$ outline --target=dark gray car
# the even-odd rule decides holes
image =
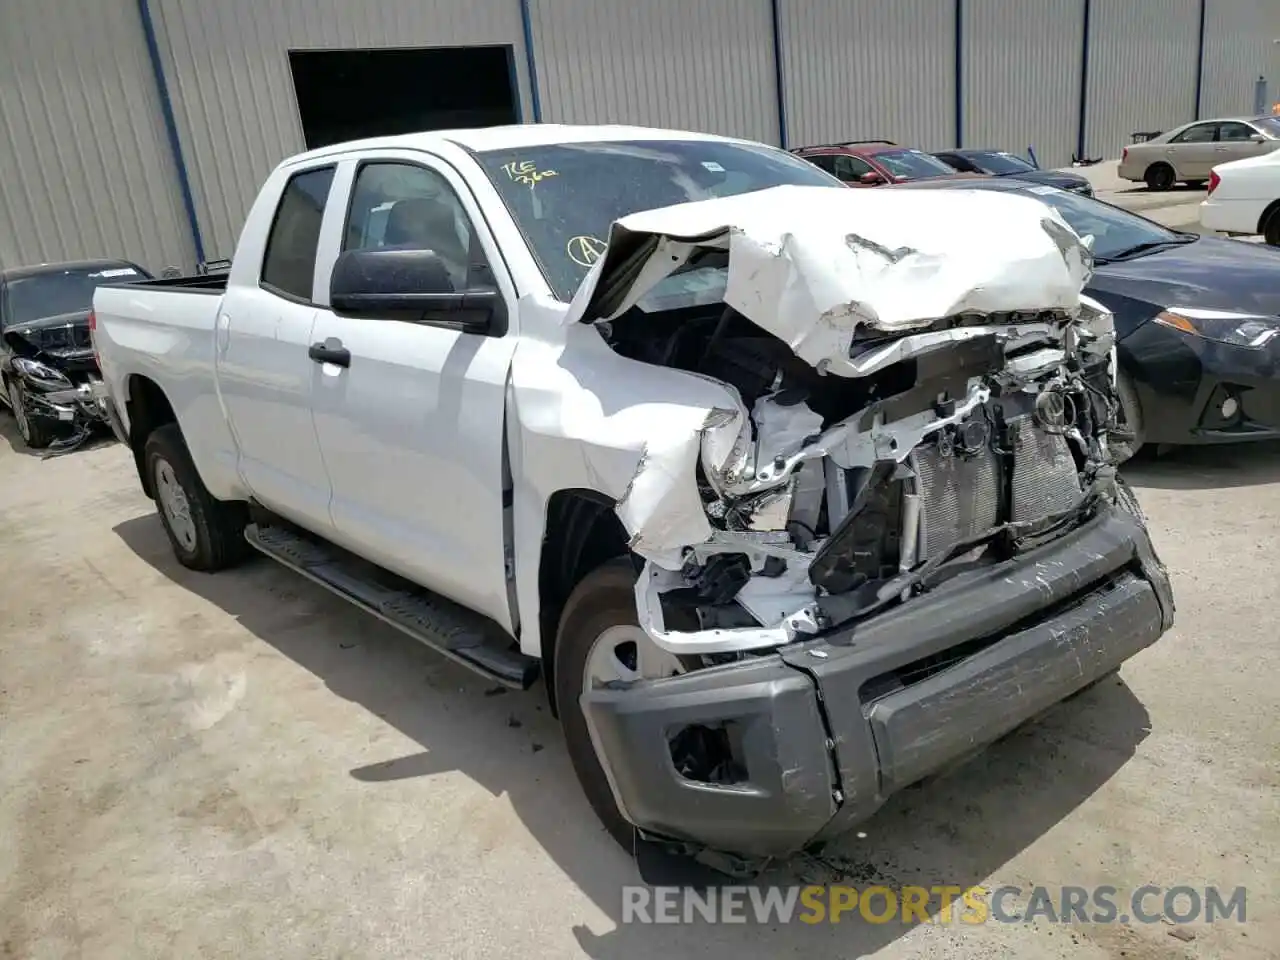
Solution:
[[[1092,185],[1085,177],[1065,171],[1040,169],[1024,159],[1006,151],[990,149],[958,149],[938,152],[933,155],[960,172],[981,173],[999,177],[1011,177],[1021,181],[1050,185],[1060,189],[1086,196],[1093,196]]]

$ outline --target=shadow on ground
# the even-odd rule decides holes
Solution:
[[[423,749],[392,761],[349,769],[335,765],[331,777],[350,776],[370,785],[371,795],[382,782],[458,770],[496,795],[505,794],[530,833],[563,870],[618,926],[601,936],[580,925],[572,931],[585,953],[600,960],[649,957],[663,952],[740,960],[786,956],[858,956],[878,950],[910,929],[899,922],[871,925],[848,917],[838,926],[779,925],[653,926],[622,925],[622,886],[641,882],[701,885],[725,880],[682,861],[647,859],[640,869],[602,830],[580,793],[540,686],[525,694],[503,692],[265,558],[214,576],[194,573],[176,564],[158,521],[149,514],[114,527],[127,547],[165,576],[234,616],[250,631],[326,683],[332,693],[360,704],[418,743]],[[903,792],[856,832],[827,848],[821,858],[803,857],[772,867],[762,881],[783,884],[834,883],[970,887],[981,882],[1069,814],[1123,766],[1149,731],[1147,712],[1122,681],[1113,677],[1019,730],[950,775]]]
[[[1252,486],[1280,482],[1280,441],[1175,448],[1158,456],[1151,454],[1145,449],[1122,467],[1122,474],[1136,489],[1149,488],[1173,490],[1190,490]]]
[[[80,445],[70,450],[62,451],[47,449],[32,449],[22,439],[11,411],[8,407],[0,406],[0,436],[15,453],[38,459],[46,459],[58,456],[62,456],[116,442],[111,433],[104,428],[95,428],[94,433]]]

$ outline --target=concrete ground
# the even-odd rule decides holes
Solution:
[[[1280,938],[1280,659],[1274,625],[1280,587],[1280,445],[1185,451],[1128,468],[1174,582],[1179,607],[1177,628],[1108,681],[1014,734],[953,774],[900,796],[823,860],[781,864],[771,880],[943,885],[1247,886],[1248,920],[1187,928],[1153,926],[959,925],[644,927],[620,924],[623,884],[642,882],[635,863],[607,839],[580,794],[541,693],[494,695],[489,685],[265,559],[212,577],[178,567],[123,448],[109,443],[46,461],[21,451],[9,416],[0,419],[0,958],[298,958],[551,957],[848,958],[1274,958]],[[663,865],[648,864],[645,879],[658,879]]]

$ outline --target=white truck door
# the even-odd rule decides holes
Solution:
[[[321,364],[313,398],[315,428],[332,485],[333,539],[366,558],[488,616],[509,630],[513,625],[505,572],[504,469],[506,382],[515,343],[515,330],[488,336],[403,320],[340,316],[321,305],[312,337],[350,354],[347,367]],[[445,262],[456,290],[496,288],[503,294],[511,324],[515,323],[515,292],[496,245],[465,182],[450,166],[423,153],[399,151],[345,162],[338,180],[352,183],[345,225],[322,239],[319,271],[329,276],[339,251],[388,245],[435,250]]]
[[[331,490],[312,419],[311,400],[316,367],[308,355],[317,313],[313,293],[319,235],[337,167],[332,164],[277,174],[284,182],[280,190],[264,189],[247,222],[217,320],[216,343],[217,382],[222,402],[240,451],[239,470],[246,485],[265,506],[319,534],[327,536],[332,527],[330,508]]]

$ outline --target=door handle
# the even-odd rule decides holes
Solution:
[[[350,367],[351,355],[349,350],[342,345],[342,341],[334,336],[323,341],[312,344],[309,348],[308,355],[311,360],[318,363],[328,363],[345,368]]]

